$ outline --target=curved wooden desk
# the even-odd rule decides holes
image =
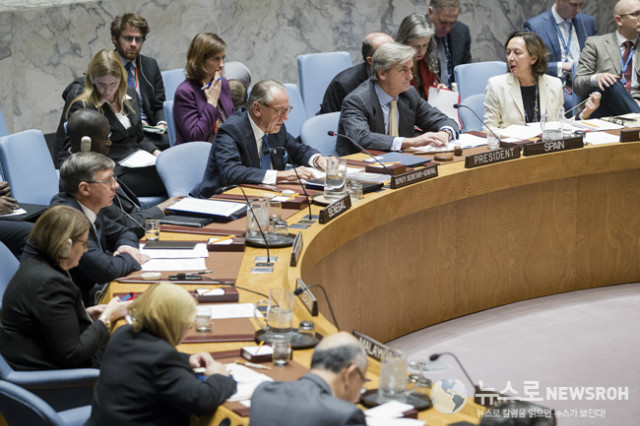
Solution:
[[[357,203],[352,209],[326,225],[316,225],[304,232],[305,248],[298,267],[289,271],[290,285],[298,275],[309,285],[322,284],[328,292],[341,328],[345,330],[356,329],[384,342],[437,323],[515,301],[575,290],[640,280],[640,142],[592,147],[520,159],[473,169],[464,169],[463,163],[441,165],[438,178],[396,190],[386,190]],[[319,296],[321,312],[329,319],[327,307]]]

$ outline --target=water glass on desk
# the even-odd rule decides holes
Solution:
[[[291,336],[284,334],[280,334],[272,337],[271,339],[271,343],[273,350],[273,364],[276,366],[286,366],[291,358],[291,354],[292,350],[291,345]]]
[[[146,219],[145,222],[145,237],[146,241],[155,241],[159,240],[160,228],[160,223],[159,219]]]
[[[325,197],[332,200],[340,199],[346,195],[346,174],[347,168],[346,163],[346,159],[335,157],[327,157],[324,193]]]
[[[490,150],[496,150],[500,148],[500,142],[498,138],[496,138],[496,136],[500,137],[500,129],[498,128],[492,128],[493,132],[489,131],[488,131],[486,135],[487,147]],[[494,135],[495,132],[495,137]]]
[[[407,362],[405,354],[401,351],[393,350],[388,350],[383,355],[380,370],[378,396],[378,401],[382,403],[394,400],[402,402],[406,401],[407,373]]]
[[[269,229],[269,203],[268,199],[262,198],[249,199],[249,201],[251,208],[248,208],[247,213],[247,217],[246,238],[258,238],[262,241],[262,234],[260,228],[266,234]]]
[[[293,311],[294,298],[292,292],[285,288],[274,288],[269,290],[269,304],[267,312],[267,320],[269,331],[273,334],[282,334],[289,333],[292,327]]]
[[[546,113],[541,116],[542,137],[542,141],[544,142],[562,140],[565,136],[565,128],[570,132],[569,126],[565,126],[565,118],[563,113],[559,113],[559,115],[555,117],[551,117]]]
[[[195,326],[197,332],[206,332],[211,331],[211,321],[212,311],[211,307],[205,306],[198,306],[196,311]]]

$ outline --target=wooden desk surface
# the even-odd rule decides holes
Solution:
[[[521,159],[473,169],[464,169],[463,162],[441,165],[437,178],[393,191],[388,189],[367,195],[347,212],[325,225],[316,224],[302,231],[304,246],[298,266],[289,268],[290,248],[270,250],[278,258],[273,274],[251,274],[254,258],[265,255],[265,250],[247,247],[237,276],[237,285],[265,293],[271,288],[286,285],[293,289],[299,276],[309,285],[320,284],[326,288],[342,330],[356,329],[384,342],[442,321],[519,300],[580,289],[640,280],[640,143],[605,145]],[[317,331],[325,335],[335,332],[324,297],[316,291],[322,316],[312,318],[296,298],[294,324],[306,319],[314,320]],[[476,423],[478,406],[469,402],[459,414],[448,416],[431,409],[420,414],[420,418],[436,426],[464,420]],[[191,353],[203,350],[211,352],[239,348],[247,343],[181,344],[180,350]],[[241,418],[223,407],[210,419],[200,419],[201,424],[215,424],[227,416],[236,424],[248,424],[248,418]],[[147,285],[112,283],[108,293],[142,290]],[[376,388],[379,363],[370,359],[367,388]],[[294,359],[305,366],[309,366],[312,350],[294,351]],[[161,239],[203,239],[202,235],[163,233]],[[240,290],[240,302],[256,302],[261,296]],[[298,221],[308,210],[303,210],[287,220],[290,224]],[[193,289],[204,286],[195,284],[184,288]],[[312,206],[315,215],[321,207]]]

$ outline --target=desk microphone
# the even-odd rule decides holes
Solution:
[[[235,185],[231,185],[220,187],[214,191],[214,195],[219,195],[225,192],[239,186],[234,184]]]
[[[505,396],[493,391],[486,391],[482,389],[476,384],[472,380],[460,361],[456,355],[450,352],[444,352],[432,354],[428,359],[433,362],[437,360],[443,355],[448,355],[454,358],[456,362],[463,372],[469,382],[473,385],[474,389],[474,400],[477,404],[489,407],[494,405],[493,402],[500,396]],[[489,402],[484,401],[488,398]]]
[[[266,235],[263,230],[256,215],[255,214],[250,202],[241,184],[237,186],[241,191],[246,201],[248,207],[258,227],[260,233],[264,241],[265,246],[267,253],[267,263],[271,265],[270,254],[270,250]],[[251,220],[248,216],[246,220]]]
[[[296,176],[306,198],[306,199],[308,206],[309,213],[308,218],[308,220],[312,221],[313,219],[311,208],[311,203],[310,198],[305,188],[305,186],[300,177],[295,167],[293,167],[293,170]],[[283,150],[286,154],[286,149],[283,147],[279,146],[277,147],[273,147],[268,150],[273,154],[279,150]]]
[[[466,105],[457,103],[452,106],[456,109],[465,108],[472,112],[472,113],[488,130],[498,141],[500,143],[502,142],[499,136],[492,130],[490,126],[488,126],[484,120],[478,116],[474,110],[470,107]]]
[[[321,289],[327,302],[334,324],[339,331],[340,329],[338,323],[333,310],[332,307],[330,300],[325,289],[322,285],[316,284],[315,285],[311,285],[307,287],[307,289],[311,289],[312,288],[317,287]],[[293,293],[297,296],[306,290],[303,288],[296,288]]]
[[[377,158],[366,149],[354,140],[348,136],[344,134],[340,134],[333,131],[328,131],[328,136],[338,136],[346,138],[348,140],[359,149],[369,155],[372,159],[383,167],[389,175],[394,176],[394,173],[384,164]]]

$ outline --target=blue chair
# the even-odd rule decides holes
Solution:
[[[8,248],[0,241],[0,315],[2,311],[2,301],[4,293],[11,279],[12,279],[20,264],[18,260]]]
[[[466,108],[459,108],[459,113],[464,132],[475,131],[483,131],[483,123],[477,118]],[[464,104],[470,107],[479,117],[484,118],[484,106],[485,94],[476,94],[466,98]]]
[[[42,132],[38,130],[27,130],[0,138],[0,161],[4,173],[4,177],[10,184],[13,197],[20,202],[44,205],[48,205],[52,197],[59,192],[59,179]]]
[[[173,100],[177,87],[185,80],[185,76],[184,69],[181,68],[177,69],[167,70],[161,72],[165,93],[166,100]]]
[[[340,114],[340,112],[332,112],[311,117],[302,125],[301,134],[301,139],[303,143],[312,147],[319,151],[323,156],[337,156],[336,149],[337,138],[334,136],[329,136],[327,131],[337,131]]]
[[[167,130],[171,148],[175,145],[176,136],[175,119],[174,121],[173,111],[174,99],[164,101],[163,106],[165,116],[165,120],[167,124],[168,129]]]
[[[7,126],[3,115],[1,109],[0,111],[0,137],[4,136],[9,135],[8,127]]]
[[[286,128],[289,133],[296,138],[300,135],[300,131],[303,123],[308,118],[304,103],[298,88],[295,84],[285,83],[284,85],[288,94],[290,107],[293,107],[292,111],[288,114],[288,118],[286,122]]]
[[[507,72],[507,66],[505,62],[499,61],[488,61],[486,62],[479,62],[467,64],[463,64],[456,66],[454,70],[455,78],[462,103],[466,103],[466,98],[476,94],[484,94],[489,78]]]
[[[352,61],[349,53],[342,51],[340,52],[328,52],[312,54],[299,55],[297,58],[300,89],[302,97],[307,113],[307,117],[312,117],[319,111],[326,89],[333,78],[341,71],[352,66]]]
[[[21,387],[28,390],[44,400],[57,411],[65,410],[91,404],[93,397],[93,388],[99,376],[99,369],[88,368],[30,371],[15,371],[0,353],[0,379]]]
[[[81,426],[88,420],[91,413],[91,406],[88,405],[58,412],[40,398],[32,393],[20,387],[5,381],[0,381],[0,413],[7,422],[9,426],[19,425],[40,426]]]
[[[202,181],[208,160],[212,144],[208,142],[188,142],[170,148],[162,152],[157,158],[156,167],[161,178],[170,197],[184,195],[188,195],[195,185]]]

